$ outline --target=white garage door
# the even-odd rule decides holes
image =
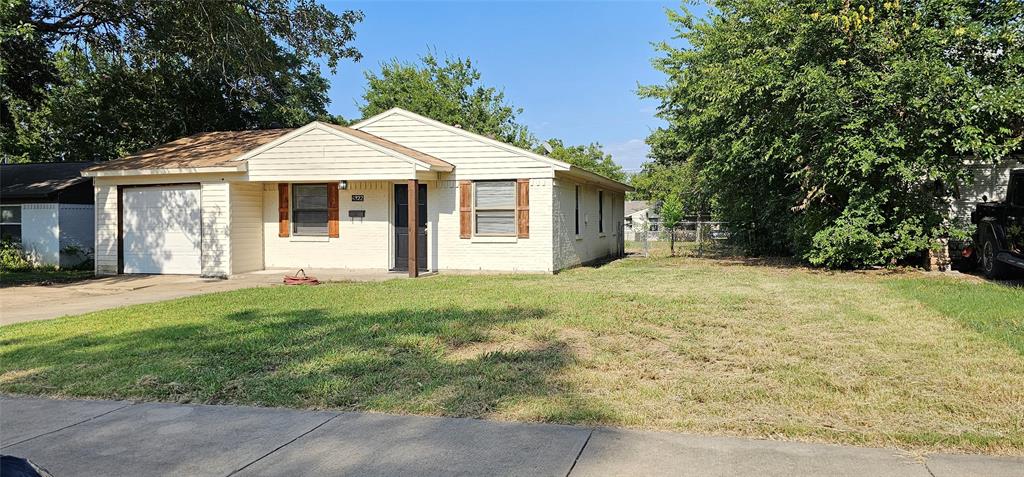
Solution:
[[[198,185],[180,186],[125,188],[123,192],[123,253],[125,273],[183,274],[201,274],[201,244],[200,189]]]

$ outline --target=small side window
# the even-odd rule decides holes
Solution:
[[[580,236],[580,186],[576,185],[575,188],[575,235]]]
[[[22,240],[22,211],[20,205],[5,205],[0,207],[0,240],[20,243]]]

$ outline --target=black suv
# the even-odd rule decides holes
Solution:
[[[971,213],[971,222],[977,225],[974,238],[976,260],[987,278],[999,278],[1006,275],[1013,269],[1024,270],[1024,168],[1010,171],[1010,178],[1006,198],[1003,202],[989,202],[986,196],[985,202],[977,205],[976,210]]]

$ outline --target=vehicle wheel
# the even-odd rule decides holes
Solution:
[[[982,270],[987,278],[992,279],[997,279],[1006,275],[1006,265],[996,259],[996,255],[998,248],[993,238],[989,237],[985,239],[980,252],[980,263]]]

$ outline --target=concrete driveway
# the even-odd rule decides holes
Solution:
[[[228,279],[218,279],[179,275],[125,275],[106,277],[66,284],[57,284],[45,286],[27,286],[0,288],[0,325],[55,318],[63,316],[80,314],[128,305],[149,303],[208,293],[255,287],[281,285],[283,275],[294,273],[294,270],[266,270],[236,275]],[[375,270],[354,270],[320,269],[307,272],[322,281],[374,281],[406,277],[404,273],[392,273]]]
[[[895,449],[871,448],[559,425],[497,422],[483,420],[245,407],[99,401],[68,401],[0,396],[0,453],[27,458],[56,476],[87,475],[293,476],[298,475],[416,476],[467,475],[582,476],[626,475],[761,476],[891,476],[895,477],[1020,476],[1024,466],[1024,458],[965,455],[930,455],[918,458]]]

